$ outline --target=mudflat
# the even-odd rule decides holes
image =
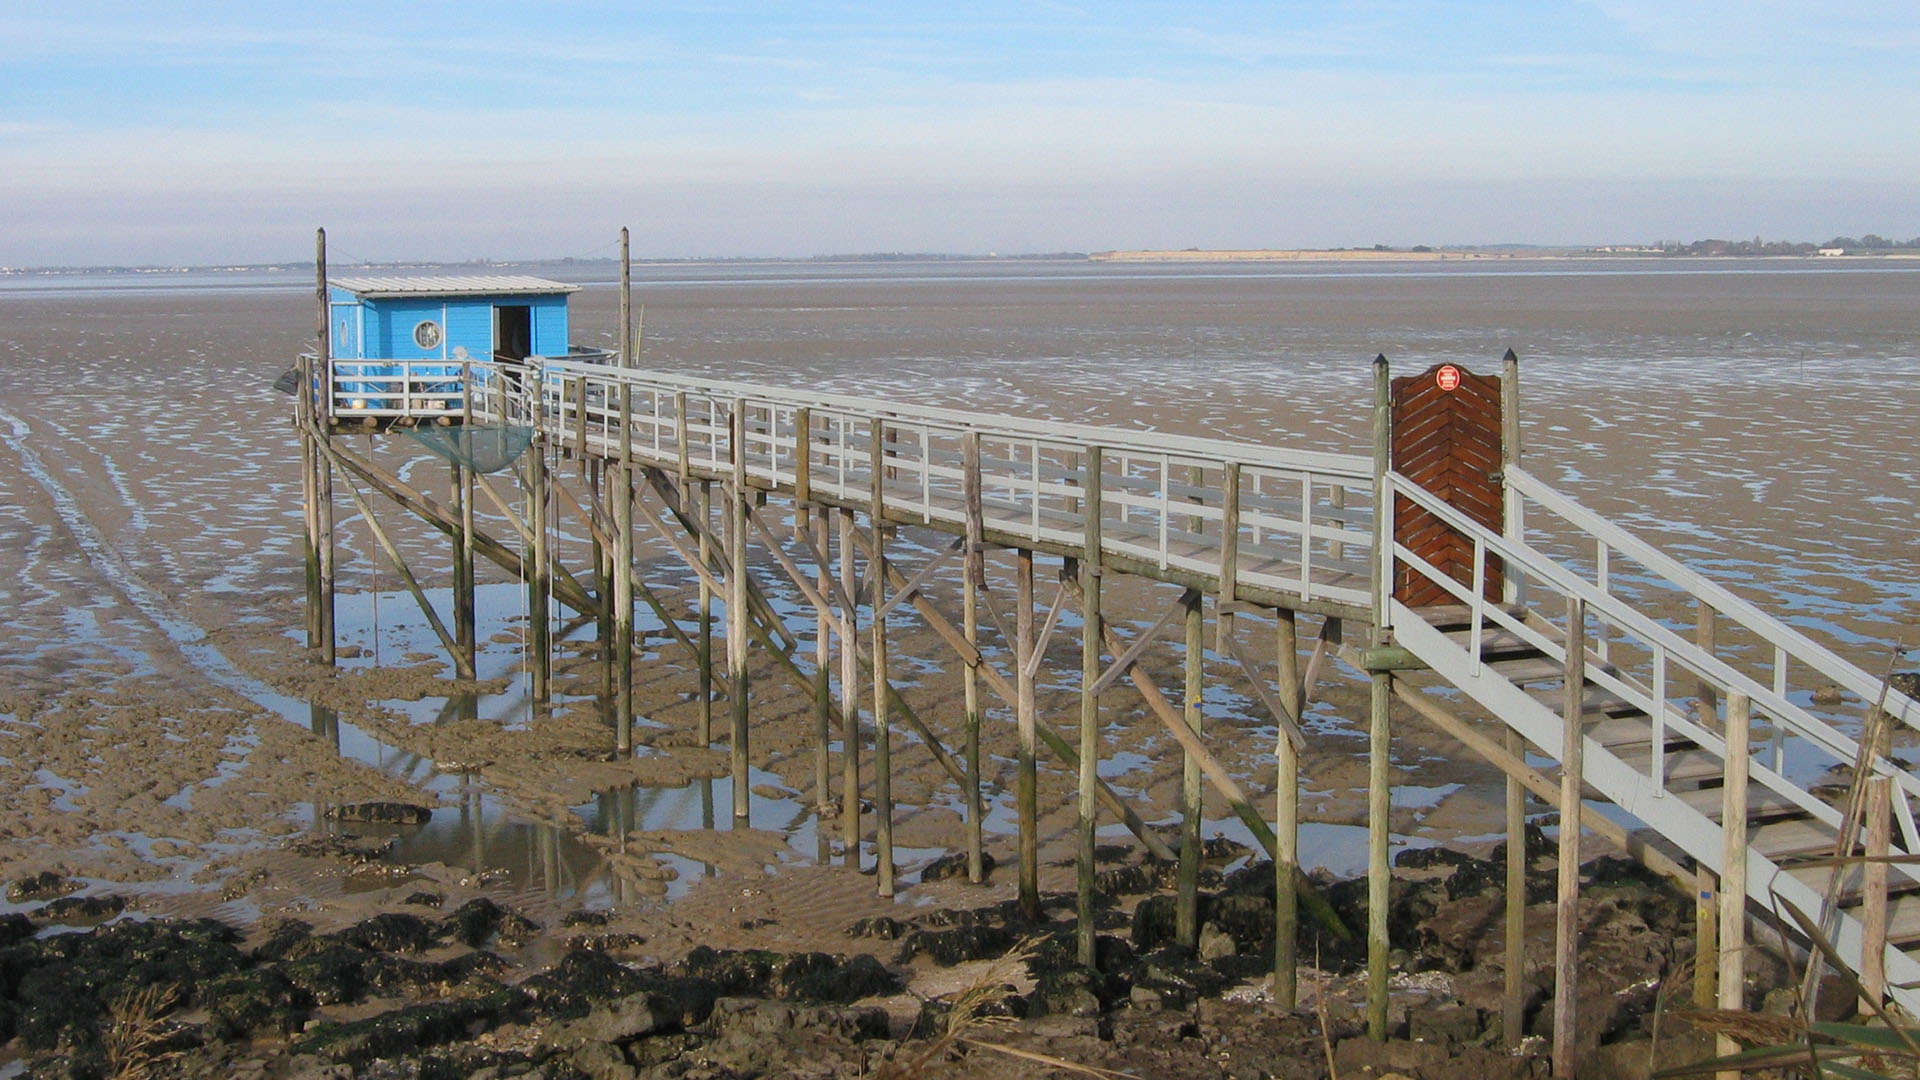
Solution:
[[[168,288],[78,287],[0,290],[0,607],[0,880],[46,873],[82,897],[112,896],[134,915],[217,918],[255,950],[291,918],[325,935],[432,902],[436,917],[482,899],[538,926],[509,960],[531,972],[561,959],[582,923],[627,962],[682,963],[696,947],[880,955],[931,996],[976,974],[900,956],[896,939],[848,936],[858,921],[991,906],[1012,896],[1010,815],[989,815],[988,849],[1002,866],[982,887],[918,876],[962,841],[957,792],[921,744],[896,745],[894,788],[907,886],[897,902],[875,898],[872,877],[845,869],[836,819],[815,817],[810,700],[755,657],[753,819],[731,827],[724,746],[696,747],[697,669],[675,644],[653,635],[639,669],[640,754],[617,760],[595,694],[600,676],[591,641],[562,642],[558,707],[531,709],[518,659],[527,618],[518,588],[483,571],[482,678],[460,686],[343,498],[340,667],[316,666],[303,646],[298,446],[274,379],[312,338],[311,289],[295,281]],[[1581,264],[1327,268],[913,267],[664,268],[640,274],[645,366],[750,382],[1329,450],[1364,451],[1372,357],[1384,352],[1399,373],[1446,361],[1489,372],[1509,346],[1522,356],[1524,462],[1536,473],[1878,673],[1920,619],[1920,580],[1912,549],[1920,420],[1920,271],[1721,262],[1635,270]],[[1487,852],[1499,827],[1500,778],[1459,745],[1409,719],[1395,735],[1398,847]],[[1365,791],[1363,683],[1335,675],[1320,686],[1302,769],[1309,865],[1357,870]],[[1175,818],[1181,762],[1151,717],[1119,697],[1108,706],[1109,777],[1154,821]],[[1213,750],[1256,799],[1271,791],[1273,725],[1221,666],[1207,724]],[[903,694],[950,742],[960,720],[959,668],[930,629],[908,618],[896,628]],[[1043,889],[1071,887],[1072,776],[1042,767]],[[423,488],[445,488],[446,465],[399,435],[354,443]],[[419,575],[444,590],[451,566],[439,536],[378,506]],[[614,337],[615,288],[598,281],[575,298],[575,340],[606,345]],[[1043,682],[1042,712],[1063,727],[1077,714],[1077,643],[1056,642],[1059,678]],[[1004,809],[1012,783],[1012,720],[994,710],[985,733],[989,788]],[[1142,630],[1168,601],[1147,583],[1120,583],[1107,605]],[[664,595],[689,604],[692,578],[643,534],[640,558]],[[1209,809],[1224,874],[1247,863],[1225,813]],[[427,807],[428,823],[353,820],[370,803]],[[921,558],[933,542],[906,529],[900,555]],[[42,898],[6,904],[45,923]],[[1175,678],[1178,650],[1148,661]]]

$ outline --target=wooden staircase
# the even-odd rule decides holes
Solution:
[[[1719,851],[1726,808],[1726,687],[1676,678],[1662,668],[1658,693],[1636,664],[1614,662],[1626,648],[1607,614],[1584,609],[1586,647],[1577,665],[1567,657],[1569,615],[1556,620],[1539,608],[1458,597],[1463,602],[1414,608],[1393,604],[1393,642],[1527,737],[1530,750],[1553,761],[1539,770],[1556,781],[1569,667],[1581,670],[1580,727],[1586,741],[1584,778],[1589,797],[1614,802],[1641,819],[1634,837],[1677,863],[1723,872]],[[1848,846],[1839,842],[1847,790],[1792,780],[1780,771],[1781,746],[1764,738],[1783,732],[1804,751],[1809,741],[1793,725],[1812,718],[1782,716],[1756,708],[1746,803],[1749,911],[1764,912],[1782,898],[1819,920],[1857,972],[1863,943],[1867,894],[1860,865],[1846,865],[1836,880],[1832,858],[1839,851],[1862,856],[1862,828]],[[1901,986],[1920,978],[1920,873],[1899,865],[1888,874],[1884,962],[1890,995],[1911,1010],[1915,990]],[[1913,776],[1881,757],[1871,771],[1896,777],[1892,855],[1911,849],[1912,829],[1902,827],[1897,812],[1913,789]],[[1844,747],[1852,742],[1828,730],[1820,741]],[[1665,703],[1665,722],[1656,725],[1652,710],[1657,699]]]

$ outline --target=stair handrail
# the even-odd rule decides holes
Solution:
[[[1693,595],[1787,655],[1816,670],[1836,684],[1870,703],[1881,701],[1883,682],[1717,583],[1691,569],[1634,534],[1561,493],[1521,467],[1511,465],[1504,471],[1508,485],[1606,546],[1632,558],[1679,589]],[[1885,686],[1884,712],[1907,725],[1920,729],[1920,703],[1897,689]]]
[[[1723,691],[1744,693],[1758,709],[1836,758],[1849,763],[1857,759],[1859,746],[1855,740],[1708,652],[1589,581],[1548,554],[1480,525],[1405,475],[1390,471],[1385,478],[1388,497],[1399,494],[1422,506],[1452,528],[1501,557],[1509,567],[1520,566],[1564,595],[1576,596],[1585,602],[1589,611],[1651,643],[1658,643],[1680,667],[1717,684]],[[1893,777],[1910,799],[1920,796],[1920,777],[1894,766],[1884,755],[1875,755],[1875,772]],[[1911,839],[1914,831],[1910,825],[1903,829]]]

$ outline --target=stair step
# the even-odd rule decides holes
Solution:
[[[1920,943],[1920,895],[1900,895],[1892,898],[1889,903],[1889,919],[1888,942],[1902,948]],[[1890,894],[1895,882],[1901,875],[1892,875],[1890,879]]]
[[[1826,896],[1826,881],[1835,867],[1786,867],[1785,872],[1821,896]],[[1838,904],[1842,907],[1860,907],[1860,870],[1850,866],[1842,877]],[[1887,876],[1887,897],[1920,897],[1920,883],[1899,871],[1891,871]],[[1853,911],[1854,919],[1859,919],[1860,911]],[[1886,907],[1895,907],[1896,899]],[[1893,921],[1889,910],[1887,922]]]
[[[1493,627],[1483,629],[1480,638],[1480,654],[1483,659],[1535,657],[1541,655],[1540,650],[1530,641],[1508,629]],[[1463,649],[1471,650],[1471,633],[1465,628],[1445,632],[1449,639]]]
[[[1645,714],[1639,707],[1622,698],[1611,690],[1589,684],[1583,702],[1583,714],[1590,718],[1605,716],[1636,716],[1644,718]],[[1562,707],[1561,693],[1558,688],[1547,690],[1537,690],[1527,691],[1531,697],[1558,713]]]
[[[1610,749],[1650,744],[1651,728],[1645,715],[1614,716],[1605,714],[1587,714],[1584,730],[1587,737]],[[1669,734],[1667,745],[1669,753],[1695,747],[1691,740]]]
[[[1724,775],[1724,765],[1720,757],[1697,748],[1670,752],[1665,757],[1665,774],[1668,791],[1676,791],[1685,787],[1697,787],[1708,781],[1720,781]],[[1616,757],[1644,775],[1649,774],[1651,755],[1646,742],[1636,746],[1625,746],[1613,749]]]
[[[1835,840],[1835,831],[1824,824],[1806,817],[1776,820],[1750,829],[1748,846],[1776,862],[1796,856],[1826,855],[1832,852]]]
[[[1472,620],[1472,607],[1461,604],[1445,604],[1417,608],[1417,612],[1429,625],[1441,630],[1460,630],[1470,628]],[[1516,619],[1522,618],[1526,609],[1518,605],[1486,605],[1487,609],[1497,607],[1500,611]]]
[[[1805,813],[1801,808],[1782,794],[1763,787],[1749,787],[1748,818],[1750,827]],[[1717,821],[1720,820],[1723,803],[1723,789],[1717,785],[1672,793],[1678,798],[1694,809]],[[1831,847],[1831,833],[1827,844]]]

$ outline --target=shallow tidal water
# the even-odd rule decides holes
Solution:
[[[1374,355],[1384,352],[1398,375],[1445,362],[1494,373],[1507,347],[1521,355],[1525,464],[1542,477],[1878,674],[1895,644],[1920,645],[1920,561],[1914,545],[1920,416],[1920,264],[1792,261],[1603,262],[1519,260],[1502,264],[1174,268],[1054,264],[647,266],[636,270],[636,299],[644,305],[643,366],[744,381],[1092,423],[1363,453]],[[731,804],[726,779],[560,793],[545,816],[435,755],[396,749],[348,715],[314,748],[267,729],[249,711],[281,715],[303,734],[320,690],[285,673],[298,652],[302,590],[298,457],[286,399],[269,386],[311,337],[311,277],[0,278],[0,601],[8,613],[0,681],[0,857],[22,867],[61,847],[127,852],[86,864],[103,880],[191,881],[231,851],[325,824],[323,805],[378,795],[440,803],[431,826],[396,830],[396,860],[487,865],[521,887],[598,903],[628,896],[591,835],[700,828]],[[394,692],[369,676],[375,664],[425,664],[435,642],[346,506],[342,513],[341,642],[352,647],[345,695],[404,725],[435,725],[448,701]],[[494,584],[484,617],[481,717],[512,733],[533,727],[516,656],[526,614],[512,585]],[[797,755],[754,776],[754,826],[785,836],[773,864],[818,858],[820,827],[805,798],[811,768]],[[1436,843],[1419,825],[1462,786],[1412,746],[1401,798],[1407,844]],[[1324,783],[1330,811],[1307,836],[1306,861],[1353,871],[1365,831],[1337,820],[1343,780]],[[574,303],[575,341],[610,345],[618,307],[614,284],[594,270]],[[1251,763],[1272,743],[1248,698],[1227,691],[1208,699],[1210,722],[1241,723]],[[1351,759],[1357,720],[1329,701],[1309,715],[1315,736]],[[1106,763],[1106,777],[1123,790],[1147,792],[1154,762],[1131,750]],[[423,578],[445,581],[445,545],[400,527]],[[404,448],[381,447],[411,481],[437,483],[445,465]],[[671,896],[712,865],[666,851]],[[1011,832],[1008,798],[995,798],[988,831]],[[911,871],[945,850],[929,843],[902,852]],[[1477,835],[1456,821],[1447,839]]]

